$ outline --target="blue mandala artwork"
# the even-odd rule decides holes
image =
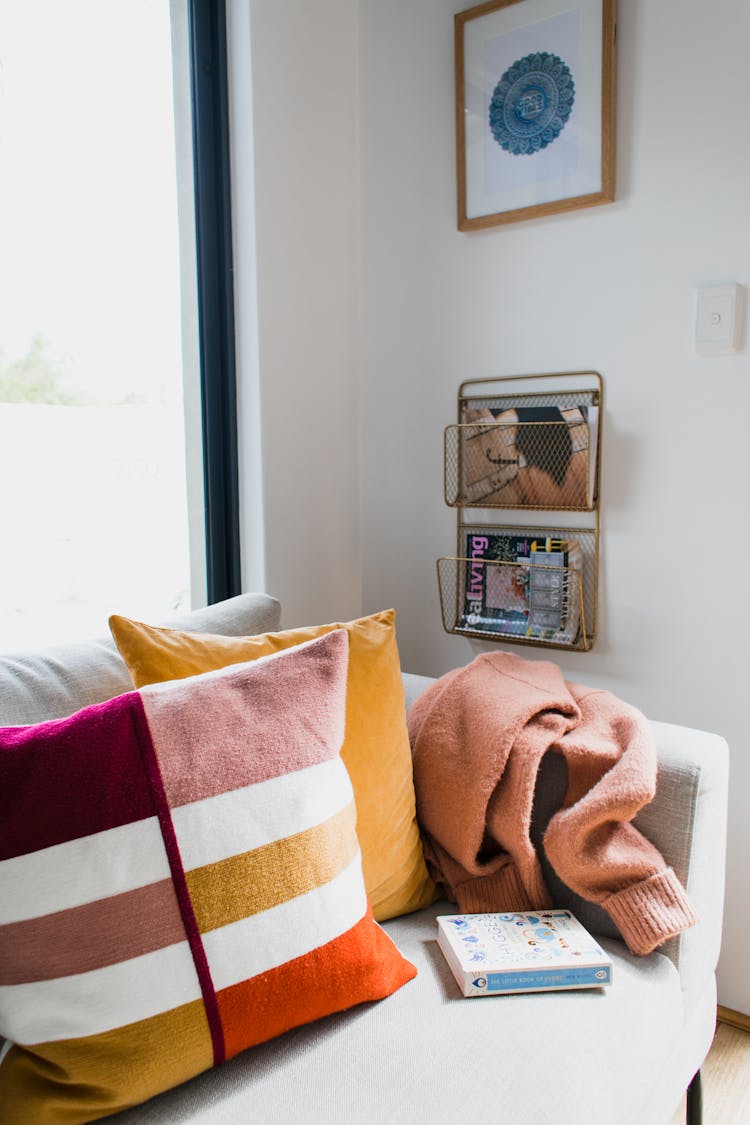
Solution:
[[[575,98],[575,87],[570,69],[560,57],[547,52],[536,52],[517,60],[503,75],[494,90],[489,109],[489,122],[492,135],[499,145],[512,155],[533,155],[556,140],[570,116]]]

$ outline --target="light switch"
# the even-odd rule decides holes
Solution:
[[[741,296],[740,287],[736,284],[701,288],[697,291],[695,343],[696,352],[701,355],[716,356],[731,354],[738,350],[741,324]]]

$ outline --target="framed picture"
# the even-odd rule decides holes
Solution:
[[[494,0],[455,14],[455,45],[458,229],[467,231],[610,202],[614,199],[614,141],[616,0]]]

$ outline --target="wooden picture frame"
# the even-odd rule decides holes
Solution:
[[[458,230],[471,231],[614,201],[616,0],[492,0],[455,14],[456,133]]]

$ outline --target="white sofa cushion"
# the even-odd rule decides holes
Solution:
[[[685,1048],[674,1062],[675,1075],[663,1073],[671,1042],[681,1041],[684,1015],[678,972],[662,953],[636,958],[617,940],[604,939],[614,962],[614,982],[608,989],[463,999],[436,942],[436,914],[455,912],[454,905],[444,902],[384,925],[403,955],[419,968],[416,980],[383,1002],[326,1019],[261,1046],[174,1091],[119,1117],[117,1125],[240,1125],[262,1118],[279,1125],[371,1125],[381,1122],[412,1124],[530,1121],[538,1125],[579,1125],[587,1120],[603,1125],[664,1125],[675,1106],[658,1106],[658,1092],[687,1085]]]
[[[0,655],[0,726],[24,725],[65,717],[86,706],[109,699],[132,689],[132,681],[112,639],[104,638],[70,645],[58,646],[39,651]],[[246,635],[276,630],[280,621],[280,606],[277,600],[264,594],[243,594],[223,602],[181,615],[164,622],[169,627],[198,632],[221,633],[228,635]]]

